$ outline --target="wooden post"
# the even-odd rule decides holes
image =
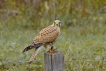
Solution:
[[[64,67],[64,57],[62,53],[60,52],[56,52],[52,53],[49,52],[45,53],[44,54],[44,71],[63,71]]]

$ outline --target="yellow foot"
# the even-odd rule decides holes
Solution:
[[[51,52],[55,52],[55,50],[51,49],[47,52],[53,53]]]

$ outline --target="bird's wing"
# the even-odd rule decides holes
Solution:
[[[42,43],[37,43],[37,45],[34,41],[32,44],[26,47],[23,51],[24,52],[25,52],[33,48],[37,49],[38,48],[44,44]]]
[[[37,43],[41,43],[52,42],[56,40],[59,34],[60,30],[57,28],[53,26],[47,26],[49,27],[45,28],[42,30],[40,32],[34,39],[34,41],[39,42]]]

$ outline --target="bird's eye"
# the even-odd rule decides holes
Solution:
[[[61,22],[59,22],[59,28],[61,26]]]

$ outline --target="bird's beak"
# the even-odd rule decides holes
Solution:
[[[58,24],[60,22],[55,22],[55,24]]]

